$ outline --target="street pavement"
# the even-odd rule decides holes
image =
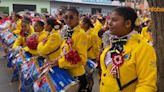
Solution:
[[[4,55],[2,48],[0,46],[0,92],[18,92],[18,83],[17,82],[11,83],[10,80],[11,82],[12,70],[8,68],[7,67],[7,62],[5,58],[3,57]]]

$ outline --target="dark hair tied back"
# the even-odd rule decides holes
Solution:
[[[130,20],[132,24],[131,26],[132,30],[135,26],[135,22],[137,18],[137,14],[134,9],[133,9],[130,7],[119,7],[113,10],[119,14],[119,15],[124,17],[125,20]]]

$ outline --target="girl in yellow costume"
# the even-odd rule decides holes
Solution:
[[[133,32],[134,24],[134,23],[137,17],[137,15],[133,9],[128,7],[119,7],[121,8],[117,8],[112,12],[111,16],[111,19],[109,23],[109,27],[111,35],[111,44],[109,47],[105,48],[102,54],[100,59],[101,65],[101,70],[102,70],[100,86],[100,92],[151,92],[156,92],[157,88],[156,87],[156,78],[157,74],[156,63],[156,55],[154,49],[149,44],[142,40],[142,39],[139,34],[134,31]]]
[[[50,61],[55,59],[55,58],[59,57],[61,51],[60,46],[62,42],[62,40],[59,34],[58,30],[56,30],[54,29],[55,23],[56,20],[52,18],[48,18],[46,21],[45,26],[45,31],[49,32],[47,37],[41,42],[39,43],[37,49],[39,54],[42,56],[47,57],[45,58],[50,60]]]
[[[83,28],[87,35],[88,40],[88,44],[86,45],[88,45],[87,54],[88,58],[96,62],[97,60],[98,62],[99,56],[99,46],[98,41],[99,39],[97,35],[92,31],[93,29],[92,28],[94,27],[91,22],[89,18],[85,17],[86,18],[83,18],[81,26]]]
[[[61,46],[62,51],[61,54],[61,59],[60,57],[56,63],[55,61],[54,65],[59,66],[59,68],[63,68],[68,70],[69,73],[73,76],[78,78],[80,82],[80,87],[79,92],[84,92],[81,90],[85,90],[86,88],[87,83],[86,80],[84,65],[86,65],[87,59],[87,37],[84,31],[84,30],[81,29],[79,25],[79,14],[77,10],[75,9],[68,9],[65,14],[65,22],[69,28],[65,30],[63,29],[61,31],[61,32],[65,32],[63,37],[65,38],[64,41]],[[63,27],[64,28],[67,28],[65,27],[67,26]],[[66,55],[63,55],[64,54]]]
[[[151,33],[152,33],[150,30],[152,23],[151,25],[151,20],[149,18],[145,18],[143,23],[143,27],[141,31],[141,35],[145,41],[146,41],[150,43],[154,42],[153,41]]]
[[[100,49],[98,41],[99,40],[98,36],[94,33],[93,33],[92,29],[93,30],[92,28],[94,27],[90,19],[86,17],[84,17],[82,21],[81,26],[83,28],[87,35],[88,41],[88,45],[87,43],[88,48],[87,49],[87,53],[88,59],[89,59],[97,63],[99,59],[99,51],[100,53],[99,49]],[[88,83],[89,81],[89,89],[91,92],[92,88],[92,87],[94,83],[92,76],[94,76],[92,74],[88,76],[89,80]]]
[[[102,30],[106,23],[106,21],[105,17],[103,17],[99,15],[97,19],[95,25],[94,23],[94,27],[92,31],[98,36],[100,35],[99,34],[100,30]],[[103,46],[102,45],[102,39],[99,37],[98,41],[99,43],[99,47]]]
[[[25,46],[25,51],[27,51],[33,55],[39,55],[38,51],[37,50],[37,44],[38,44],[43,41],[43,39],[47,37],[48,33],[48,32],[44,30],[44,22],[40,21],[36,21],[34,25],[34,28],[35,32],[26,40],[27,46],[26,48]],[[32,37],[36,36],[36,39],[32,38]],[[29,40],[31,39],[35,39],[33,41]],[[35,48],[34,46],[35,44]]]
[[[14,22],[11,27],[10,30],[15,34],[18,36],[20,35],[21,25],[22,22],[21,17],[19,14],[13,13],[12,15],[12,19]]]
[[[29,24],[31,24],[31,19],[27,17],[24,17],[21,24],[21,29],[19,35],[21,36],[18,36],[18,37],[14,43],[13,46],[13,48],[15,48],[19,46],[25,47],[26,45],[26,40],[34,31],[33,27]]]

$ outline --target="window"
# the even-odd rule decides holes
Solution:
[[[13,11],[18,12],[26,10],[32,11],[36,11],[36,5],[32,5],[20,4],[13,4]]]
[[[41,13],[48,13],[47,8],[41,8]]]
[[[9,7],[0,7],[0,12],[5,14],[9,14]]]
[[[95,14],[99,12],[100,14],[101,12],[101,8],[92,8],[92,14]]]

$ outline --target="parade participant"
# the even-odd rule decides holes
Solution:
[[[20,33],[21,28],[21,24],[22,20],[21,22],[21,16],[19,14],[13,13],[11,17],[13,22],[10,29],[12,32],[18,36]]]
[[[103,37],[104,33],[106,36],[105,32],[108,31],[109,31],[109,22],[106,22],[105,24],[98,33],[99,40],[100,46],[101,51],[100,49],[100,51],[101,53],[104,48],[106,41],[104,44],[103,40],[104,38]]]
[[[98,18],[97,19],[94,25],[94,30],[93,30],[98,36],[98,33],[102,28],[105,24],[106,23],[106,19],[102,16],[100,15],[96,17]]]
[[[145,18],[143,24],[142,30],[141,31],[141,35],[145,40],[147,42],[152,44],[153,38],[152,40],[151,29],[150,31],[151,25],[152,27],[151,20],[149,18]]]
[[[63,20],[63,16],[62,9],[59,9],[56,16],[57,20],[60,20],[58,21]]]
[[[42,14],[41,19],[44,19],[42,20],[46,22],[47,19],[50,18],[50,15],[46,14]]]
[[[98,40],[99,40],[98,36],[94,33],[93,33],[92,29],[93,30],[92,28],[94,27],[89,18],[85,17],[84,17],[81,24],[81,28],[83,28],[87,35],[88,41],[88,45],[87,43],[88,48],[87,53],[88,59],[90,59],[96,62],[97,60],[98,62],[99,56],[99,47]]]
[[[156,78],[157,74],[156,63],[156,55],[153,47],[149,45],[149,44],[142,40],[141,36],[133,30],[135,22],[137,15],[133,9],[129,7],[121,7],[114,9],[114,10],[111,14],[111,19],[109,23],[109,26],[110,32],[112,36],[110,37],[111,42],[109,47],[105,48],[102,54],[100,59],[101,65],[101,70],[102,70],[100,86],[100,92],[152,92],[156,92],[157,88],[156,87]]]
[[[33,18],[32,19],[32,25],[34,26],[36,22],[42,20],[41,17],[42,16],[38,13],[35,13]]]
[[[48,33],[48,32],[44,30],[44,22],[38,20],[38,21],[35,22],[34,27],[34,31],[35,31],[28,39],[27,37],[26,43],[27,47],[23,49],[25,49],[25,51],[27,51],[33,55],[39,55],[37,49],[38,44],[43,41],[43,39],[47,37]]]
[[[55,62],[54,66],[55,65],[60,67],[58,68],[62,68],[67,69],[70,74],[75,77],[80,81],[80,87],[79,92],[84,92],[86,89],[87,82],[86,81],[85,71],[84,66],[86,65],[87,59],[87,37],[83,29],[82,30],[79,24],[79,13],[76,9],[72,8],[66,11],[64,19],[65,19],[65,22],[69,28],[67,29],[69,30],[61,30],[61,32],[66,33],[61,35],[64,35],[64,40],[61,46],[62,51],[61,54],[62,55],[61,58],[58,59],[58,62]],[[66,32],[63,32],[64,31]]]
[[[92,15],[91,18],[92,25],[93,24],[95,24],[97,19],[97,16],[96,15]]]
[[[10,25],[11,25],[11,21],[9,19],[7,15],[3,14],[1,15],[0,16],[0,31],[4,31],[4,32],[9,29]],[[7,46],[6,45],[2,43],[3,48],[4,50],[4,54],[6,54],[2,57],[6,57],[8,50]]]
[[[106,22],[106,19],[103,16],[99,14],[99,15],[96,16],[97,17],[96,20],[94,19],[95,22],[94,24],[94,27],[92,31],[98,36],[99,36],[99,34],[102,28],[102,29]],[[102,40],[101,40],[101,37],[99,37],[99,40],[98,40],[99,46],[101,48],[102,47]],[[95,17],[95,16],[94,17]]]
[[[87,43],[88,48],[87,51],[87,55],[88,59],[93,61],[97,63],[99,59],[99,51],[100,53],[99,48],[100,50],[98,41],[99,40],[98,36],[94,33],[93,33],[92,29],[93,30],[92,28],[94,27],[90,19],[86,17],[84,17],[81,24],[81,28],[83,28],[87,35],[88,41],[88,45]],[[89,82],[88,80],[89,84],[89,88],[88,88],[91,92],[92,88],[93,84],[94,84],[92,76],[92,75],[93,74],[89,75],[88,76]]]
[[[59,34],[58,30],[56,30],[54,29],[56,20],[52,18],[48,18],[46,21],[45,26],[45,31],[49,32],[48,33],[48,36],[44,39],[43,40],[43,41],[39,43],[37,48],[38,52],[40,55],[45,57],[46,59],[51,61],[52,60],[53,60],[59,56],[61,51],[60,46],[62,42],[61,38]]]
[[[64,14],[64,10],[60,9],[57,11],[57,14],[55,14],[55,18],[57,21],[56,25],[59,25],[59,29],[61,29],[66,24],[64,23],[63,14]],[[59,31],[60,31],[60,30]]]
[[[12,48],[17,48],[15,47],[20,46],[25,47],[26,45],[26,40],[34,31],[33,27],[31,25],[31,19],[27,17],[25,17],[22,19],[21,28],[21,29],[18,37],[14,43]]]
[[[11,23],[7,15],[3,14],[1,15],[0,16],[0,30],[4,30],[9,28],[11,24]]]

